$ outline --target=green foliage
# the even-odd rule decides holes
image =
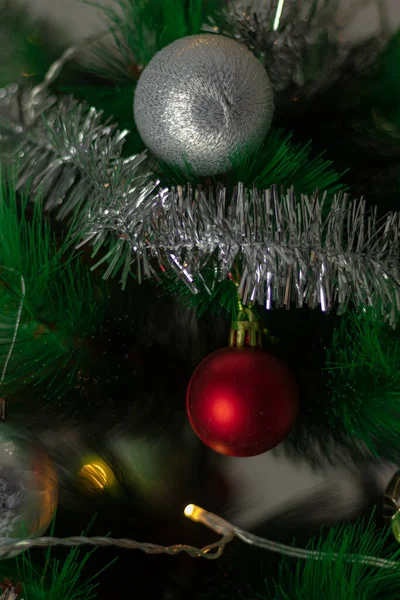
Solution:
[[[292,134],[280,129],[271,129],[261,147],[256,153],[250,154],[245,151],[240,151],[231,159],[233,166],[232,178],[236,182],[240,181],[247,186],[255,185],[258,189],[264,189],[273,185],[280,185],[286,189],[293,186],[298,193],[307,194],[312,194],[317,188],[332,193],[344,188],[340,181],[340,179],[344,173],[339,174],[332,167],[333,162],[325,159],[323,153],[315,157],[311,156],[312,151],[311,142],[304,145],[293,142]]]
[[[265,189],[273,185],[277,185],[287,189],[293,186],[298,194],[312,194],[317,188],[332,194],[345,187],[341,180],[344,173],[339,173],[332,168],[333,162],[324,158],[324,152],[313,158],[311,141],[304,145],[297,143],[293,141],[293,134],[282,129],[273,128],[269,131],[263,144],[256,152],[250,153],[245,150],[240,150],[229,159],[232,165],[232,170],[222,177],[224,182],[232,186],[240,182],[249,187],[255,186],[259,189]],[[164,175],[165,183],[171,183],[183,185],[188,181],[194,184],[199,182],[188,164],[185,170],[159,162],[159,167]],[[212,179],[216,181],[221,177],[216,176]]]
[[[394,600],[400,597],[400,568],[379,568],[362,564],[361,556],[382,557],[388,533],[381,533],[376,531],[371,518],[367,523],[346,524],[339,527],[332,528],[325,539],[320,537],[312,540],[308,546],[308,550],[325,552],[331,556],[337,553],[337,560],[299,560],[294,564],[293,559],[285,558],[281,563],[278,580],[274,582],[274,589],[266,582],[268,593],[268,600],[335,600]],[[398,562],[400,550],[394,549],[385,558]],[[345,556],[350,554],[358,555],[356,562],[349,562]]]
[[[382,135],[400,137],[400,76],[398,67],[400,58],[400,30],[390,40],[379,58],[372,71],[372,75],[369,76],[366,87],[364,82],[363,96],[362,100],[370,111],[372,106],[372,114],[369,115],[372,119],[374,127],[380,130]]]
[[[60,47],[55,47],[54,40],[60,41],[61,37],[59,34],[55,35],[53,24],[50,36],[49,27],[40,22],[33,22],[29,16],[25,7],[18,6],[11,0],[0,0],[0,88],[27,77],[36,81],[42,80],[48,68],[56,57]]]
[[[49,563],[45,571],[37,569],[31,561],[29,556],[23,555],[19,567],[19,577],[23,584],[23,590],[24,600],[91,600],[97,597],[96,589],[99,585],[95,581],[104,569],[86,581],[81,582],[82,575],[95,549],[82,555],[80,548],[72,548],[64,561],[57,559],[50,558]],[[105,569],[118,559],[114,558]]]
[[[98,597],[97,590],[98,585],[96,581],[100,574],[110,567],[118,558],[113,559],[102,569],[93,576],[83,581],[88,563],[96,549],[83,553],[79,547],[69,549],[67,556],[62,560],[52,557],[52,548],[48,548],[43,554],[43,566],[38,566],[34,561],[33,556],[37,557],[37,551],[28,551],[4,563],[2,570],[2,576],[11,580],[15,584],[21,581],[23,590],[22,597],[26,600],[91,600]],[[53,537],[55,523],[53,522],[49,535]],[[86,535],[87,531],[81,534]]]
[[[102,322],[106,299],[103,289],[94,286],[78,258],[65,258],[68,241],[58,247],[56,240],[44,218],[42,206],[38,198],[33,205],[28,205],[26,198],[22,200],[19,214],[15,188],[11,180],[7,183],[0,181],[0,364],[3,370],[11,347],[13,348],[2,386],[7,394],[16,392],[28,384],[35,384],[46,380],[49,395],[60,393],[59,387],[67,387],[76,383],[77,374],[86,355],[85,339],[94,333],[95,325]],[[14,347],[12,343],[22,299],[22,312]],[[22,276],[26,292],[23,298],[21,290]],[[31,207],[33,212],[29,219],[28,211]]]
[[[238,297],[236,285],[229,279],[216,283],[214,271],[209,269],[205,271],[201,279],[197,278],[194,282],[199,292],[194,294],[183,281],[172,279],[167,281],[165,288],[168,293],[174,293],[179,295],[185,305],[194,308],[199,318],[203,316],[209,311],[218,315],[222,313],[226,313],[234,319],[238,308]]]
[[[400,450],[400,359],[399,330],[392,330],[376,319],[370,310],[359,314],[350,313],[343,317],[341,325],[335,333],[332,344],[328,352],[326,365],[329,372],[329,384],[331,400],[327,406],[331,427],[340,425],[346,433],[362,441],[375,456],[397,457]]]
[[[120,72],[124,66],[125,73],[131,65],[146,65],[159,50],[176,40],[183,37],[199,33],[206,17],[212,14],[224,3],[220,0],[167,0],[114,0],[113,5],[107,6],[89,0],[86,3],[100,8],[104,13],[119,54],[115,61],[115,65]],[[107,49],[99,45],[99,58],[105,60],[108,66],[112,66],[111,57],[107,55]]]

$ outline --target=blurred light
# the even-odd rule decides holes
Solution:
[[[115,480],[114,474],[108,465],[104,462],[100,460],[95,461],[84,465],[80,471],[79,476],[83,481],[88,489],[92,491],[106,488],[114,484]]]
[[[279,1],[274,22],[273,26],[273,30],[276,31],[278,30],[282,13],[285,0],[279,0]]]

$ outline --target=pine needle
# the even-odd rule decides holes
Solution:
[[[25,7],[18,5],[12,0],[0,0],[0,88],[20,80],[38,81],[42,80],[51,64],[56,58],[59,51],[59,41],[62,36],[60,32],[54,32],[54,22],[51,25],[37,22],[30,17]]]
[[[202,289],[202,293],[193,294],[186,284],[180,280],[174,280],[172,273],[164,282],[166,292],[177,294],[186,306],[194,308],[199,319],[208,312],[218,315],[225,313],[234,321],[238,307],[238,294],[237,287],[229,278],[218,283],[215,279],[215,273],[211,270],[206,270],[201,279],[197,279],[194,283],[198,289]]]
[[[50,548],[46,553],[45,569],[41,568],[33,562],[31,552],[27,552],[18,557],[13,561],[16,565],[18,580],[22,582],[24,600],[92,600],[98,597],[97,589],[100,584],[96,581],[101,573],[117,561],[117,557],[108,563],[105,567],[89,578],[83,580],[87,565],[96,549],[95,548],[83,554],[81,549],[76,547],[71,549],[63,560],[52,558]],[[12,574],[13,567],[10,565],[8,573]]]
[[[312,148],[311,141],[304,145],[294,142],[292,133],[279,129],[272,128],[268,133],[261,147],[255,152],[249,152],[246,148],[238,150],[235,154],[228,159],[232,166],[231,170],[221,178],[213,177],[215,184],[221,179],[229,188],[241,183],[249,187],[254,186],[258,189],[265,189],[275,184],[286,188],[293,187],[298,193],[311,194],[317,189],[325,189],[330,195],[347,188],[340,182],[345,172],[339,173],[332,168],[333,162],[324,158],[324,152],[312,158]],[[158,161],[159,167],[164,176],[161,181],[166,185],[184,185],[189,182],[195,185],[201,182],[188,163],[184,169]]]
[[[317,189],[322,189],[332,193],[345,189],[340,180],[345,173],[338,174],[332,167],[333,162],[325,159],[324,152],[313,158],[311,157],[312,147],[310,142],[305,145],[297,144],[292,141],[292,134],[280,129],[272,129],[268,134],[263,144],[256,153],[250,154],[245,151],[240,151],[231,158],[233,166],[233,173],[230,177],[234,183],[242,182],[247,186],[255,185],[259,190],[278,184],[286,188],[293,186],[298,193],[311,194]]]
[[[90,1],[85,2],[96,7],[102,11],[110,28],[117,51],[117,56],[113,59],[109,48],[99,44],[97,51],[97,56],[100,62],[96,71],[101,74],[102,65],[106,67],[108,76],[112,73],[114,62],[115,72],[126,72],[134,65],[146,66],[159,50],[176,40],[183,37],[200,33],[207,16],[212,14],[224,4],[221,0],[191,0],[187,2],[183,0],[153,0],[149,2],[145,0],[114,0],[112,4],[106,6],[96,1]]]
[[[400,450],[400,329],[391,330],[383,323],[374,319],[372,311],[368,310],[358,314],[350,313],[344,316],[341,326],[335,333],[332,345],[328,353],[327,362],[331,400],[327,405],[331,426],[341,427],[348,434],[362,441],[374,456],[382,456],[386,458],[397,458]]]
[[[400,595],[400,562],[399,569],[382,569],[366,566],[361,560],[353,563],[346,561],[346,555],[351,554],[385,557],[398,561],[400,557],[400,549],[391,550],[389,557],[384,549],[388,534],[377,532],[371,518],[366,524],[362,521],[355,524],[347,524],[331,529],[325,539],[320,537],[310,542],[307,549],[326,552],[332,555],[338,553],[337,560],[315,560],[309,559],[295,563],[289,559],[284,559],[281,564],[278,578],[274,583],[274,589],[266,582],[269,595],[264,599],[287,600],[379,600],[397,600]]]
[[[58,248],[49,226],[44,220],[43,209],[39,198],[35,204],[31,220],[26,219],[27,197],[23,197],[19,213],[16,191],[11,178],[7,184],[0,176],[0,364],[3,366],[12,344],[21,298],[21,275],[24,279],[26,291],[15,343],[1,388],[8,394],[17,392],[26,385],[35,384],[46,380],[49,394],[58,394],[60,385],[64,388],[74,384],[85,353],[83,340],[94,333],[94,328],[102,319],[106,299],[103,289],[95,288],[77,258],[65,260],[66,243]]]

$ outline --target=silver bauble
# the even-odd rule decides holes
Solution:
[[[190,170],[197,175],[212,175],[228,171],[231,166],[231,160],[241,152],[254,150],[263,140],[269,128],[273,113],[273,90],[264,67],[246,47],[226,37],[208,34],[200,34],[179,39],[158,52],[144,70],[140,78],[135,92],[134,113],[137,128],[145,144],[154,155],[169,165],[181,167],[189,166]]]
[[[58,493],[58,486],[57,477],[52,462],[42,447],[26,433],[4,422],[0,422],[0,545],[18,539],[28,539],[40,537],[51,523],[57,505]],[[0,548],[0,559],[16,556],[20,550],[7,553]]]

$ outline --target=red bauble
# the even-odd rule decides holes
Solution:
[[[194,372],[187,391],[187,413],[193,429],[204,443],[218,453],[238,457],[246,457],[258,455],[274,447],[283,440],[295,422],[298,411],[298,392],[292,374],[284,364],[271,355],[257,348],[242,348],[232,347],[219,350],[204,359]]]

